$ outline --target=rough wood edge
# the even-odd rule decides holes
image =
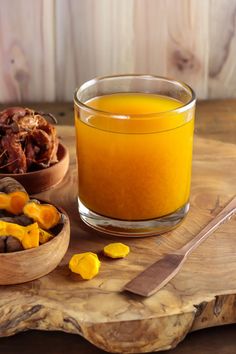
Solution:
[[[167,350],[176,347],[185,337],[189,332],[204,328],[227,324],[236,323],[236,310],[235,306],[236,298],[236,294],[229,294],[227,295],[218,295],[208,302],[207,301],[194,305],[195,309],[186,312],[164,317],[155,317],[150,319],[129,321],[100,323],[94,324],[86,322],[82,322],[72,314],[60,311],[55,304],[47,304],[50,306],[44,306],[41,301],[33,306],[22,304],[20,308],[13,307],[8,310],[12,315],[12,319],[2,320],[0,324],[0,337],[10,336],[22,331],[25,331],[30,329],[63,331],[69,333],[79,334],[96,346],[106,351],[114,353],[143,353],[153,351]]]

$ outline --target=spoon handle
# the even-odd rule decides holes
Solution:
[[[155,293],[169,282],[179,271],[186,260],[188,255],[197,247],[215,230],[223,223],[230,219],[231,216],[236,213],[236,195],[210,223],[203,228],[194,238],[181,248],[171,253],[166,255],[151,265],[128,283],[124,286],[124,290],[143,296],[149,296]]]
[[[230,219],[236,212],[236,195],[220,212],[217,216],[206,225],[197,235],[180,249],[176,251],[176,254],[179,254],[187,256],[189,254],[196,248],[205,240],[207,239],[209,235],[213,232],[223,223]]]

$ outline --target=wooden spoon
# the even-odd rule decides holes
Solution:
[[[153,294],[159,290],[169,282],[178,272],[187,258],[203,241],[207,239],[210,234],[214,231],[223,223],[229,220],[236,212],[236,195],[223,209],[220,213],[191,240],[185,245],[181,248],[171,253],[166,255],[162,258],[150,266],[142,272],[132,280],[125,285],[124,289],[135,294],[148,297]]]

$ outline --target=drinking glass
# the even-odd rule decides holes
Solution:
[[[78,173],[78,205],[81,218],[85,223],[97,230],[118,236],[147,236],[159,234],[170,230],[178,225],[186,215],[189,209],[189,201],[191,178],[192,152],[194,124],[194,115],[196,99],[193,90],[185,83],[161,77],[146,75],[121,75],[96,78],[85,83],[75,92],[74,101]]]

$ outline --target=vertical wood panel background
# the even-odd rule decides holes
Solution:
[[[199,98],[213,98],[236,97],[236,0],[33,0],[0,0],[0,102],[72,100],[74,89],[83,82],[95,76],[119,73],[148,73],[176,78],[185,81],[195,89]]]
[[[133,50],[133,3],[135,0],[94,0],[56,0],[56,46],[57,50],[56,61],[56,76],[58,79],[56,87],[57,98],[71,100],[74,88],[83,82],[96,76],[127,72],[132,72],[134,67],[133,63],[134,59]]]
[[[14,101],[40,101],[47,100],[51,101],[55,99],[55,33],[54,0],[0,0],[0,98],[1,102]]]
[[[236,1],[224,0],[210,0],[210,16],[209,29],[210,41],[209,64],[209,98],[232,97],[236,97]]]

